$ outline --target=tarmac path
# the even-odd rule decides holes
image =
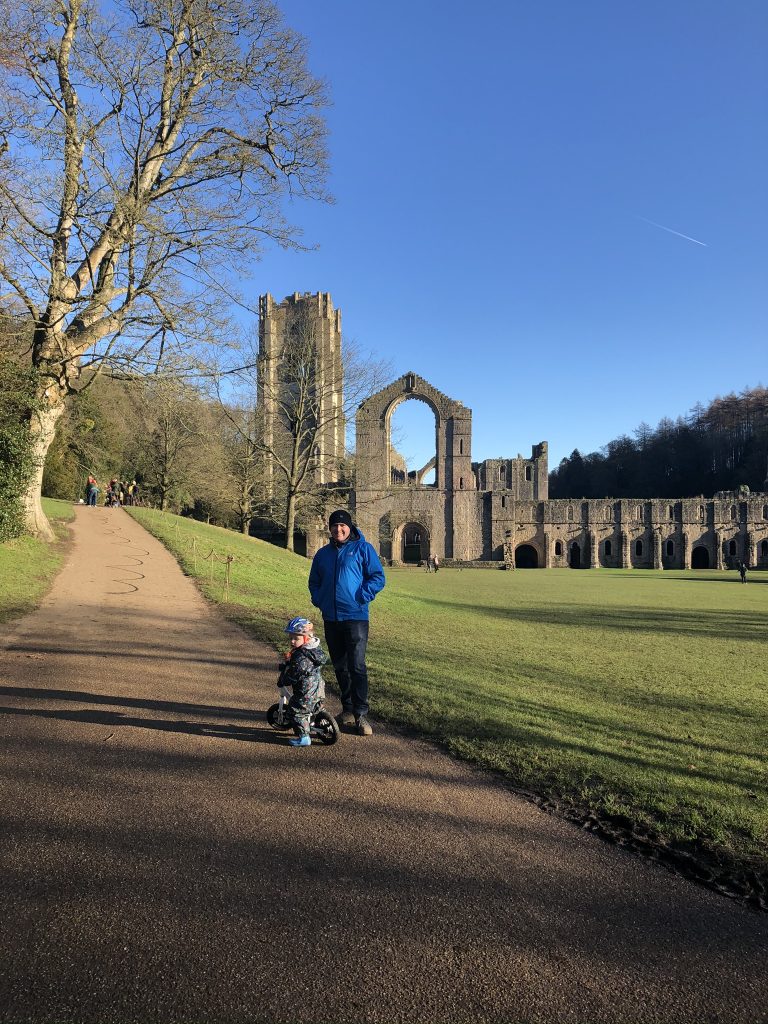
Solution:
[[[92,1024],[247,1022],[628,1022],[757,1024],[768,1019],[768,918],[603,843],[508,793],[503,787],[429,747],[379,726],[371,739],[345,734],[336,746],[294,750],[266,724],[263,712],[275,698],[275,653],[250,639],[208,606],[165,549],[122,511],[77,508],[72,555],[40,609],[0,633],[0,1021]]]

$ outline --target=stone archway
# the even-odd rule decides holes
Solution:
[[[708,549],[704,545],[699,545],[693,548],[691,558],[691,569],[710,569],[710,558]]]
[[[421,523],[414,521],[410,521],[399,527],[394,533],[392,549],[394,557],[399,559],[401,563],[414,565],[427,560],[431,554],[429,530]]]
[[[536,548],[530,544],[521,544],[515,550],[515,567],[518,569],[535,569],[539,567],[539,557]]]
[[[571,544],[569,551],[569,564],[570,568],[581,568],[581,548],[577,541]]]
[[[367,535],[376,536],[382,515],[388,515],[392,523],[429,522],[430,552],[442,558],[465,560],[483,547],[482,522],[474,513],[477,502],[476,483],[471,454],[471,410],[442,393],[417,374],[409,372],[360,404],[356,416],[356,465],[354,499],[356,522]],[[393,465],[390,424],[392,414],[402,402],[415,399],[424,403],[435,416],[435,456],[424,466],[410,474],[404,467]],[[392,533],[391,557],[397,562],[402,555],[401,538]],[[435,484],[425,485],[424,478],[434,468]],[[399,470],[398,482],[393,484],[393,469]],[[458,519],[462,529],[454,531]]]

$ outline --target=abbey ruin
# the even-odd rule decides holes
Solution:
[[[548,444],[534,444],[530,455],[472,462],[472,410],[442,393],[415,372],[408,372],[360,405],[356,414],[356,472],[349,505],[356,522],[387,563],[417,563],[435,555],[446,565],[519,568],[562,568],[722,569],[739,563],[768,568],[768,494],[721,492],[710,498],[650,499],[548,500]],[[341,342],[340,311],[334,310],[328,293],[294,295],[277,305],[269,295],[260,299],[260,366],[279,367],[280,340],[292,315],[318,319],[318,360],[340,360]],[[425,467],[409,473],[391,442],[391,419],[398,406],[409,399],[425,403],[435,417],[435,456]],[[312,554],[328,535],[320,522],[307,534],[307,554]],[[339,381],[338,394],[322,398],[342,408],[342,376],[335,364],[326,370]],[[324,443],[338,453],[344,426],[337,420],[334,432]],[[318,449],[317,481],[330,484],[327,462]],[[434,480],[425,484],[424,479],[434,471]],[[267,424],[275,417],[266,409]]]

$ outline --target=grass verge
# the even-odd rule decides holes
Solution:
[[[765,878],[768,867],[768,688],[765,684],[765,635],[768,624],[768,574],[751,574],[749,586],[741,586],[736,573],[621,571],[504,572],[442,569],[436,576],[408,568],[387,571],[388,584],[373,606],[369,660],[374,710],[390,721],[441,743],[457,756],[500,773],[513,784],[569,815],[599,821],[642,846],[645,841]],[[213,527],[144,510],[133,510],[134,516],[172,550],[211,600],[223,602],[223,565],[202,560],[209,551],[234,555],[226,613],[281,650],[284,621],[296,614],[312,614],[306,587],[308,562],[267,544]]]
[[[66,522],[74,518],[74,510],[71,502],[43,498],[43,508],[58,538],[58,543],[48,544],[30,537],[22,537],[0,544],[0,624],[24,615],[36,606],[51,584],[61,566],[65,552]]]

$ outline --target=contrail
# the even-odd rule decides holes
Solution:
[[[681,233],[673,229],[638,215],[636,215],[638,220],[639,219],[648,224],[656,227],[699,245],[706,247],[708,247],[708,244],[684,234]]]

